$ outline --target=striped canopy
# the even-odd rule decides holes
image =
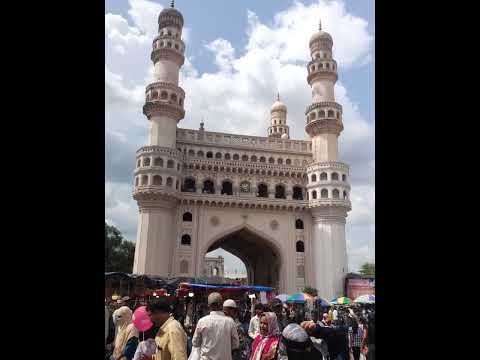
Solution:
[[[362,295],[358,297],[354,300],[355,303],[366,304],[374,304],[375,302],[375,295]]]

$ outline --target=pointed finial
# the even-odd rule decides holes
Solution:
[[[319,21],[319,31],[323,30],[322,29],[321,22],[321,18]]]
[[[280,101],[279,92],[277,92],[277,101]]]
[[[172,0],[170,5],[172,9],[173,7],[174,9],[174,0]]]

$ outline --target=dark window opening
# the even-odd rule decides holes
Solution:
[[[224,181],[222,184],[222,188],[221,192],[222,196],[223,194],[228,195],[233,195],[232,183],[229,181]]]
[[[297,241],[296,244],[296,252],[299,252],[303,253],[304,251],[304,245],[303,241]]]
[[[181,245],[187,245],[187,246],[191,245],[191,237],[187,234],[186,234],[182,236],[181,241]]]
[[[296,230],[297,229],[304,229],[304,224],[302,220],[301,219],[297,219],[295,223]]]
[[[279,198],[284,199],[286,198],[285,193],[285,187],[282,185],[277,185],[275,188],[275,198]]]
[[[205,180],[203,188],[202,193],[213,194],[215,193],[214,183],[210,180]]]
[[[258,197],[261,197],[268,198],[268,186],[265,184],[259,184],[258,187]]]
[[[186,222],[192,222],[192,214],[189,212],[185,212],[183,215],[183,221]]]

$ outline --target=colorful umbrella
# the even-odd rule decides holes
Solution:
[[[340,297],[336,299],[333,299],[331,302],[332,305],[348,305],[352,302],[350,298],[346,297]]]
[[[366,304],[374,304],[375,302],[375,295],[362,295],[358,297],[354,300],[355,303]]]
[[[282,301],[282,303],[285,303],[286,302],[288,298],[288,294],[280,294],[275,297],[276,298]]]
[[[317,300],[319,304],[319,306],[323,307],[327,307],[331,306],[330,302],[329,302],[326,300],[321,298],[317,298]]]
[[[311,295],[304,293],[298,292],[300,293],[295,293],[291,295],[288,297],[286,302],[289,303],[303,303],[307,300],[313,300],[313,298]]]

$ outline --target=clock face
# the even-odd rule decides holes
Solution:
[[[250,184],[248,183],[244,183],[240,184],[240,190],[242,193],[246,193],[250,192]]]

